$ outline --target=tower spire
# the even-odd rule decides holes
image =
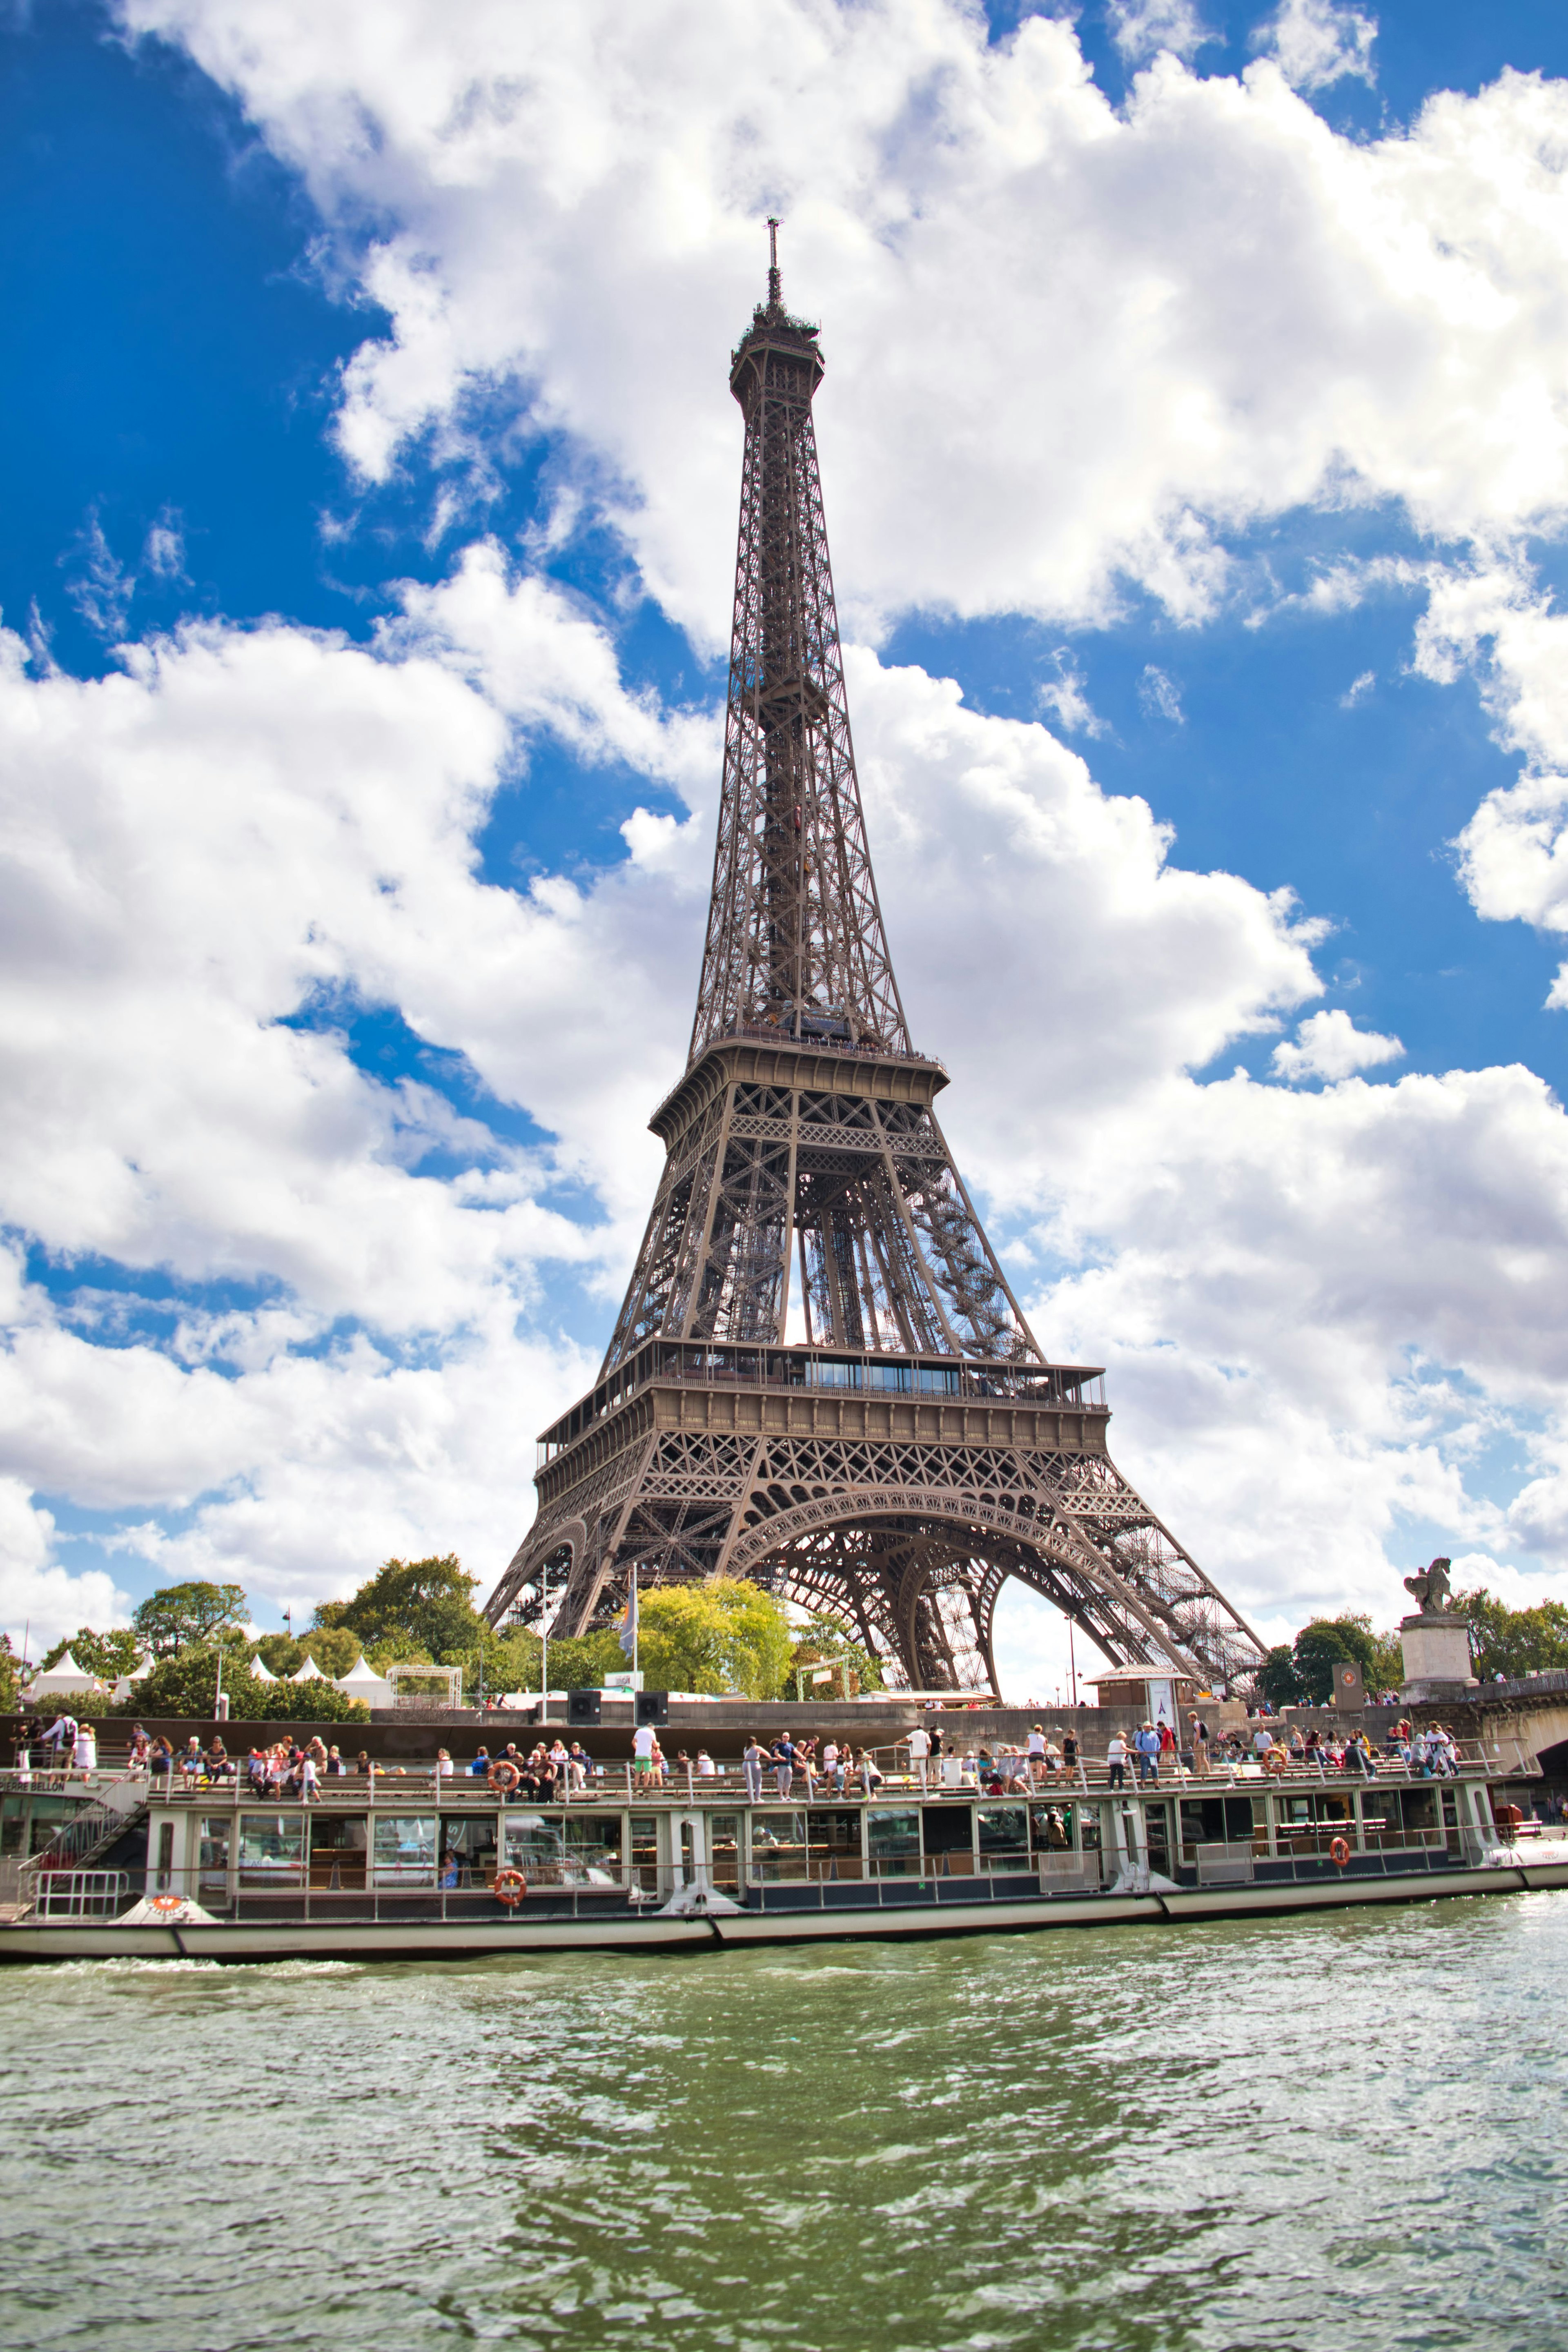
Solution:
[[[947,1073],[911,1045],[883,929],[854,762],[812,413],[825,368],[816,328],[784,311],[772,216],[768,295],[731,356],[730,382],[745,432],[722,782],[710,905],[687,1070],[649,1122],[668,1155],[642,1246],[596,1385],[542,1440],[538,1517],[486,1606],[491,1622],[553,1613],[552,1633],[574,1635],[621,1612],[630,1590],[724,1574],[755,1578],[795,1603],[840,1619],[906,1687],[994,1685],[994,1601],[1010,1575],[1052,1601],[1113,1661],[1232,1682],[1250,1676],[1264,1656],[1258,1638],[1110,1462],[1099,1370],[1049,1361],[1026,1324],[966,1192],[932,1108]]]

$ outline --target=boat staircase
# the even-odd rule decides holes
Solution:
[[[145,1780],[127,1780],[111,1782],[57,1830],[46,1846],[21,1864],[17,1876],[17,1915],[35,1907],[42,1881],[56,1874],[88,1870],[147,1814],[149,1799]]]

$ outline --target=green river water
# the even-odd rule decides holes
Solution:
[[[735,2347],[737,2352],[949,2352],[949,2347],[1362,2352],[1367,2347],[1559,2352],[1567,2342],[1568,1893],[1411,1906],[1376,1916],[991,1937],[935,1946],[447,1965],[216,1966],[100,1962],[0,1975],[5,2181],[0,2338],[7,2347],[152,2352],[411,2352],[473,2343],[542,2348]]]

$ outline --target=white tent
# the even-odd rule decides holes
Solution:
[[[31,1704],[41,1697],[89,1694],[100,1687],[99,1679],[80,1669],[68,1648],[53,1667],[37,1675],[28,1688],[28,1699]]]
[[[252,1677],[259,1682],[268,1684],[277,1682],[279,1678],[268,1669],[260,1656],[257,1655],[252,1659],[249,1671]]]
[[[288,1679],[296,1684],[304,1683],[325,1678],[312,1658],[308,1655],[300,1668]]]
[[[333,1686],[346,1696],[365,1701],[373,1706],[391,1706],[395,1703],[393,1685],[368,1664],[363,1654],[345,1675],[333,1678]]]

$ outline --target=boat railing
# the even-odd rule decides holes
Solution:
[[[129,1898],[130,1874],[122,1871],[99,1870],[55,1871],[40,1878],[25,1897],[26,1910],[33,1918],[111,1920],[123,1909]]]

